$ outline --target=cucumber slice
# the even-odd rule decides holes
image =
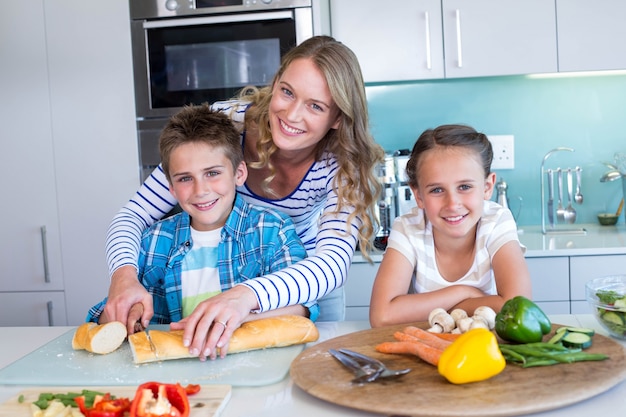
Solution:
[[[556,344],[561,342],[562,340],[568,333],[567,331],[558,331],[561,329],[566,329],[564,328],[558,328],[554,336],[548,340],[548,343],[552,344]]]
[[[616,324],[621,326],[625,324],[623,320],[621,315],[615,312],[611,311],[607,311],[600,317],[606,322]]]
[[[585,349],[591,346],[592,342],[592,338],[588,334],[576,332],[568,332],[562,339],[563,345],[568,347],[575,348]]]
[[[595,334],[595,330],[590,328],[574,327],[566,327],[566,330],[569,332],[581,333],[585,334],[589,336],[593,336]]]

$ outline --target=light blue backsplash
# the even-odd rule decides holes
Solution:
[[[517,208],[516,196],[522,196],[523,207],[517,220],[520,226],[541,224],[541,164],[545,154],[555,147],[571,147],[575,152],[557,152],[547,160],[545,168],[582,167],[582,191],[584,199],[583,205],[575,205],[578,214],[576,223],[596,223],[597,212],[615,212],[622,197],[622,185],[620,181],[602,183],[598,180],[608,168],[601,162],[613,162],[615,152],[626,152],[626,74],[553,78],[499,77],[368,85],[367,90],[372,131],[378,143],[390,151],[411,147],[423,130],[443,124],[452,123],[467,124],[488,135],[514,134],[515,140],[515,169],[496,171],[498,178],[503,177],[508,184],[511,210],[515,212]],[[625,227],[623,213],[617,227]]]

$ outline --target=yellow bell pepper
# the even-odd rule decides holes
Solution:
[[[439,360],[438,367],[438,372],[450,382],[456,384],[460,384],[485,380],[490,378],[498,374],[504,370],[506,362],[499,348],[497,340],[494,334],[489,330],[482,328],[475,328],[463,334],[448,347],[444,350]]]

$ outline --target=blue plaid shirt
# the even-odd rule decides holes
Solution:
[[[305,258],[306,250],[296,232],[295,227],[290,217],[276,210],[248,204],[237,194],[232,211],[221,231],[221,239],[218,249],[218,268],[222,292],[241,282],[278,271]],[[182,212],[154,224],[143,233],[138,261],[138,275],[141,282],[153,297],[154,313],[150,323],[165,324],[182,320],[181,266],[183,258],[190,250],[192,245],[189,214]],[[90,309],[87,316],[87,321],[97,322],[107,302],[107,298]],[[313,302],[304,305],[310,308],[317,308],[317,304]]]

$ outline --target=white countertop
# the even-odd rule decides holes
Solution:
[[[522,226],[519,230],[519,236],[521,243],[527,247],[526,258],[539,257],[578,256],[611,255],[617,255],[626,254],[626,227],[623,223],[615,226],[602,226],[598,224],[576,224],[568,227],[563,227],[552,233],[543,234],[541,226]],[[358,251],[353,258],[353,263],[362,263],[367,262]],[[382,258],[382,252],[376,251],[372,256],[373,262],[380,262]],[[585,232],[555,233],[564,230],[583,230]]]
[[[337,417],[341,416],[354,417],[368,417],[381,416],[376,414],[368,414],[319,400],[303,391],[288,378],[278,383],[261,387],[234,387],[231,399],[220,416],[225,417],[290,417],[294,416],[303,417]],[[0,347],[0,369],[38,348],[49,341],[74,328],[72,327],[2,327],[3,341]],[[617,410],[623,410],[626,405],[626,382],[623,381],[605,393],[576,404],[559,409],[531,415],[535,417],[579,417],[594,415],[614,415]],[[320,342],[345,334],[369,328],[368,322],[319,322]],[[591,315],[550,315],[551,321],[559,324],[594,328],[598,333],[606,335]],[[5,401],[25,387],[2,385],[0,389],[0,401]],[[626,347],[626,342],[619,342]]]

